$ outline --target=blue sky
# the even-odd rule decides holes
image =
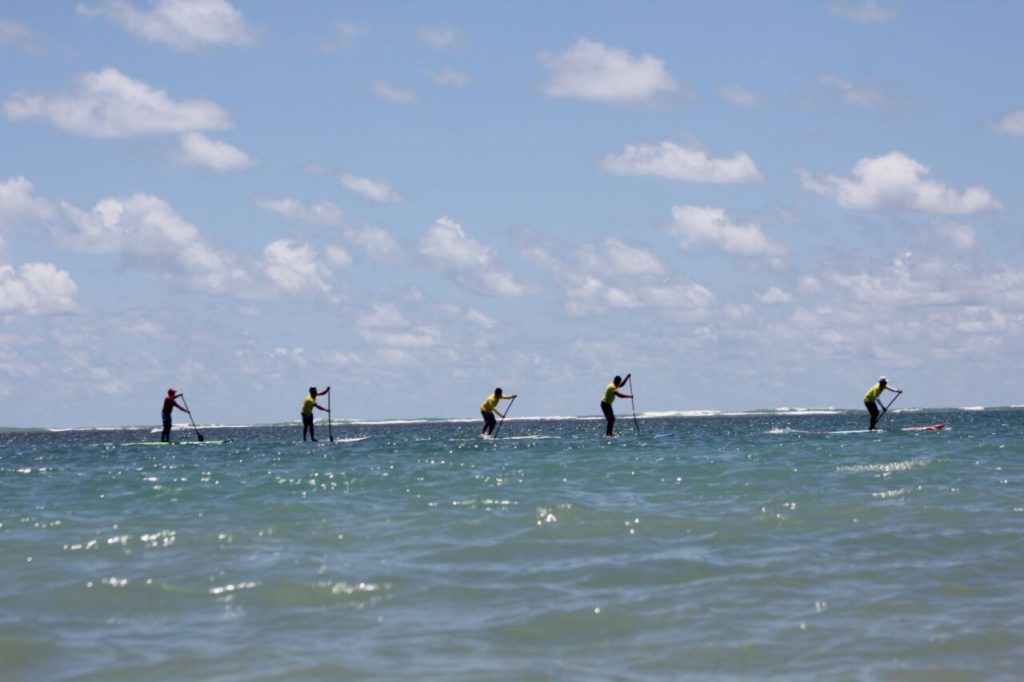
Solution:
[[[200,423],[256,423],[295,419],[307,386],[332,384],[334,415],[341,418],[472,417],[494,385],[519,394],[519,415],[597,415],[601,391],[612,375],[632,371],[639,411],[737,410],[791,406],[854,407],[880,373],[904,390],[907,407],[1022,404],[1024,269],[1019,199],[1024,167],[1024,83],[1019,76],[1024,3],[845,0],[814,2],[228,2],[224,0],[6,1],[0,8],[0,419],[0,426],[100,426],[153,423],[167,387],[184,391]]]

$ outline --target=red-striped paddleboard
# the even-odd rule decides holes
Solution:
[[[906,427],[901,430],[908,431],[938,431],[944,429],[946,425],[943,423],[933,424],[924,426],[920,426]]]

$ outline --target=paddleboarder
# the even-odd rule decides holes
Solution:
[[[518,395],[504,396],[502,388],[498,387],[494,391],[481,405],[481,413],[484,420],[484,424],[481,433],[481,437],[488,437],[492,436],[496,425],[495,412],[504,419],[505,415],[496,409],[500,400],[514,400]]]
[[[316,398],[322,395],[328,394],[330,390],[329,386],[323,391],[318,392],[316,386],[311,386],[301,408],[301,417],[303,425],[303,441],[307,441],[307,433],[311,441],[316,442],[314,427],[314,423],[313,412],[314,408],[327,412],[328,410],[317,403]]]
[[[606,433],[606,437],[614,437],[613,429],[616,418],[612,407],[615,397],[628,398],[632,398],[633,396],[617,390],[630,380],[631,374],[627,374],[624,380],[619,376],[614,376],[613,381],[606,386],[603,398],[601,402],[601,409],[606,419],[607,424]]]
[[[879,405],[877,401],[879,397],[884,391],[888,391],[901,394],[902,391],[889,386],[886,377],[882,376],[864,395],[864,400],[865,406],[870,416],[870,421],[869,430],[875,430],[880,414]]]
[[[170,442],[170,434],[172,426],[172,414],[174,407],[186,413],[191,413],[188,409],[177,403],[177,399],[180,395],[173,388],[169,388],[163,402],[162,411],[162,429],[161,442]]]

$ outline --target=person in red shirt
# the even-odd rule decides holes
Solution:
[[[170,442],[170,433],[172,425],[172,412],[174,407],[189,414],[188,409],[178,404],[176,400],[179,395],[174,388],[169,389],[163,403],[162,412],[162,417],[163,429],[161,438],[161,442]]]

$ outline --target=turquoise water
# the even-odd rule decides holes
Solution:
[[[861,412],[744,415],[642,419],[639,438],[630,419],[620,420],[618,440],[601,439],[603,422],[574,419],[506,421],[496,442],[477,440],[477,423],[336,424],[335,436],[370,436],[349,443],[301,443],[299,426],[202,429],[208,439],[231,439],[226,445],[146,447],[121,444],[157,438],[147,430],[0,433],[0,678],[14,680],[275,680],[366,679],[525,680],[726,679],[1017,680],[1024,669],[1024,410],[985,410],[887,414],[883,432],[824,435],[814,432],[863,428]],[[898,428],[945,421],[947,431],[912,433]]]

